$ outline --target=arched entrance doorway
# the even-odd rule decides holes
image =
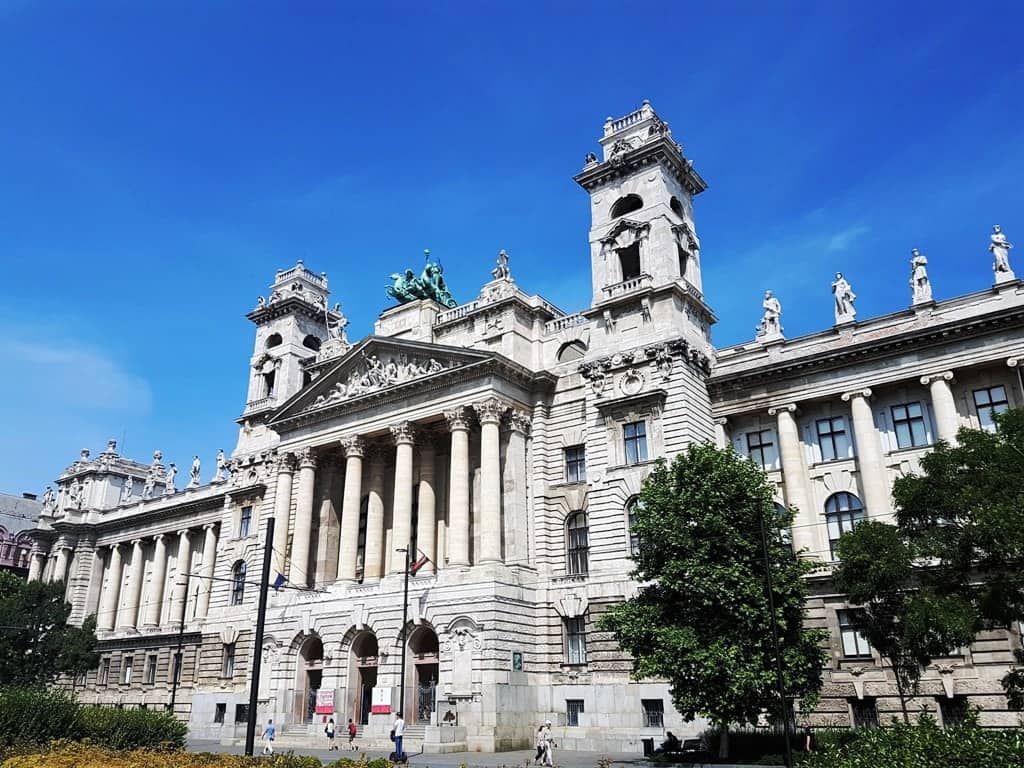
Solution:
[[[300,722],[308,724],[313,722],[315,714],[317,693],[321,688],[323,673],[323,644],[320,638],[314,635],[306,639],[300,647],[298,657],[297,670],[298,678],[296,687],[301,693],[298,704]]]
[[[373,690],[377,683],[378,643],[376,636],[371,631],[363,631],[354,638],[351,646],[349,672],[349,693],[352,698],[352,710],[354,721],[367,726],[372,707]]]
[[[422,626],[416,628],[409,637],[408,652],[409,661],[406,673],[406,711],[404,715],[407,722],[429,724],[436,709],[436,700],[439,664],[439,646],[437,634],[430,627]]]

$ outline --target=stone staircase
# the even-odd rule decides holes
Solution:
[[[323,734],[323,724],[318,722],[313,724],[291,724],[279,727],[275,747],[281,749],[304,747],[326,748],[326,739]],[[371,738],[364,736],[364,726],[358,725],[355,743],[360,750],[381,751],[391,751],[394,747],[385,734],[381,737]],[[422,724],[406,725],[403,749],[408,754],[421,752],[426,726]],[[348,742],[347,722],[337,723],[336,740],[341,752],[346,751]]]

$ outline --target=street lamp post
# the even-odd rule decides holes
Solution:
[[[790,768],[793,764],[793,760],[790,729],[790,719],[786,701],[782,662],[779,641],[771,571],[771,561],[769,555],[768,538],[764,518],[764,510],[759,511],[759,519],[765,569],[767,596],[770,616],[771,634],[775,659],[777,691],[779,696],[784,735],[784,751],[785,767]]]
[[[399,714],[404,718],[406,677],[406,656],[407,646],[406,627],[408,619],[408,600],[410,561],[410,548],[399,548],[395,550],[404,553],[404,577],[403,610],[401,629],[399,634],[402,644],[401,650]]]

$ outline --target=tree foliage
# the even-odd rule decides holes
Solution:
[[[599,622],[633,656],[634,677],[667,679],[675,707],[689,720],[700,713],[722,728],[731,723],[754,723],[763,711],[779,712],[761,532],[762,517],[766,527],[786,694],[812,706],[820,689],[824,655],[821,645],[825,633],[804,628],[805,579],[811,565],[797,558],[781,533],[792,524],[792,512],[777,509],[764,474],[752,463],[731,451],[695,444],[668,465],[661,461],[644,483],[633,529],[641,541],[634,576],[645,584],[636,597],[609,610]]]
[[[46,583],[39,581],[27,582],[9,572],[0,572],[0,687],[45,685],[53,682],[63,674],[75,675],[98,666],[98,656],[95,652],[95,617],[88,618],[81,627],[69,626],[67,620],[72,606],[64,600],[64,582]]]

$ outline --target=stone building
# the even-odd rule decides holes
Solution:
[[[600,157],[591,153],[575,179],[591,198],[591,306],[570,315],[518,286],[504,253],[477,297],[466,303],[451,302],[438,265],[393,276],[399,304],[382,312],[371,335],[350,344],[339,307],[331,307],[327,277],[299,264],[276,274],[269,296],[248,313],[256,337],[237,447],[203,478],[197,459],[184,481],[158,451],[149,464],[123,458],[112,441],[95,459],[87,451],[62,473],[36,533],[31,578],[65,579],[75,620],[97,613],[103,654],[100,668],[78,683],[84,701],[162,708],[171,704],[197,737],[235,738],[242,732],[253,653],[260,653],[259,716],[283,724],[285,738],[318,734],[323,717],[355,718],[368,741],[385,737],[402,698],[412,747],[490,751],[530,746],[537,724],[550,717],[563,748],[639,751],[641,738],[694,732],[700,723],[683,724],[663,683],[629,681],[630,661],[594,624],[607,607],[631,595],[631,507],[655,459],[674,456],[695,440],[730,444],[762,465],[778,488],[778,502],[798,508],[793,543],[827,564],[839,533],[864,517],[891,517],[889,486],[939,438],[951,439],[961,423],[989,427],[992,413],[1023,400],[1016,357],[1024,350],[1024,287],[997,265],[996,286],[944,302],[926,299],[917,263],[912,308],[857,322],[850,285],[836,275],[836,327],[798,339],[783,338],[778,300],[767,295],[761,330],[753,342],[715,351],[709,333],[716,318],[703,296],[693,200],[706,186],[663,121],[647,105],[604,126]],[[829,592],[827,575],[814,580],[809,622],[830,628],[833,637],[820,718],[863,723],[896,706],[892,687],[872,651],[844,625],[842,596]],[[1008,720],[998,683],[1019,633],[990,633],[934,669],[922,691],[946,723],[959,715],[965,695],[984,705],[988,723]],[[274,519],[272,576],[287,580],[270,594],[264,644],[254,650],[254,619],[265,530]],[[402,625],[406,555],[420,567],[409,580],[408,620]]]
[[[35,528],[42,504],[33,493],[24,493],[19,496],[0,493],[0,570],[7,570],[24,577],[28,574],[32,541],[31,531]]]

